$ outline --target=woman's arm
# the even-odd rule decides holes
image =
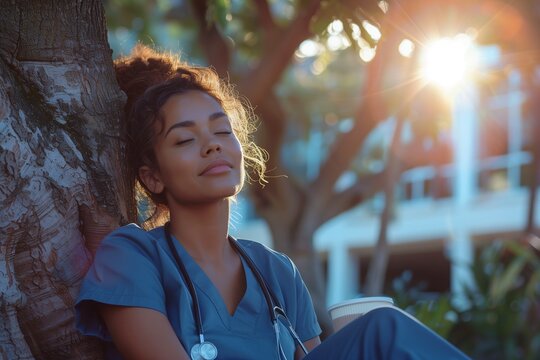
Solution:
[[[308,340],[303,343],[309,353],[312,350],[321,343],[319,336],[317,336],[313,338]],[[300,346],[297,346],[297,348],[295,352],[295,360],[299,360],[303,358],[305,355],[303,351]]]
[[[153,360],[170,359],[189,360],[187,353],[178,339],[167,318],[161,313],[155,310],[145,308],[117,306],[102,304],[99,307],[99,312],[111,335],[114,343],[119,351],[126,359],[135,360]]]

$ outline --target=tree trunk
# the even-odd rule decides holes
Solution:
[[[530,183],[528,187],[529,195],[528,199],[526,224],[520,241],[530,247],[534,251],[537,256],[540,256],[540,246],[538,238],[537,225],[535,222],[536,215],[537,193],[540,182],[540,142],[534,140],[531,145],[532,161]],[[536,134],[540,133],[540,103],[535,100],[528,100],[532,103],[531,108],[531,133]],[[538,81],[534,81],[534,76],[530,72],[525,78],[530,99],[538,99],[540,95],[540,85]]]
[[[532,170],[529,188],[529,198],[528,205],[526,226],[524,230],[526,237],[535,233],[535,210],[537,195],[537,189],[540,182],[540,142],[536,141],[533,141],[531,151],[533,159],[532,160]],[[540,95],[540,80],[534,81],[534,69],[528,69],[530,72],[525,72],[524,77],[527,91],[531,99],[538,99]],[[531,104],[531,132],[537,135],[540,131],[540,103],[536,100],[528,100]]]
[[[303,250],[289,246],[298,240],[295,229],[290,227],[279,226],[276,223],[275,226],[270,225],[270,229],[274,243],[274,249],[287,254],[295,264],[299,270],[305,283],[310,293],[319,323],[323,331],[321,335],[323,339],[333,333],[333,327],[326,306],[326,293],[322,263],[318,253],[312,248]],[[313,232],[310,236],[310,241],[313,237]]]
[[[81,337],[75,329],[73,305],[83,276],[91,262],[93,253],[104,234],[120,224],[127,215],[125,210],[120,208],[125,192],[123,185],[114,182],[119,178],[118,123],[124,99],[115,81],[101,1],[35,1],[3,1],[0,10],[0,181],[0,344],[0,359],[94,359],[103,357],[101,347],[94,339]]]
[[[399,147],[404,119],[400,114],[396,119],[396,124],[389,151],[387,166],[389,170],[386,174],[384,189],[385,203],[380,219],[379,235],[368,270],[365,289],[363,293],[368,296],[382,295],[384,288],[384,284],[389,256],[389,251],[387,235],[394,207],[394,200],[395,188],[400,171],[400,164],[398,163],[396,154],[399,154]]]

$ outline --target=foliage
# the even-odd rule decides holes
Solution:
[[[482,252],[472,268],[477,288],[469,290],[467,297],[471,304],[471,308],[458,313],[458,323],[451,337],[460,343],[464,349],[469,349],[480,359],[493,359],[498,357],[505,359],[537,359],[540,354],[540,305],[537,300],[540,295],[540,260],[531,248],[524,247],[515,242],[495,243]]]
[[[365,76],[365,67],[358,55],[360,47],[375,47],[377,42],[365,27],[371,24],[379,25],[380,18],[384,13],[377,1],[369,2],[361,9],[351,12],[351,5],[346,2],[334,1],[325,1],[310,21],[310,28],[313,33],[311,40],[318,48],[315,56],[293,56],[275,90],[287,118],[286,135],[282,150],[284,166],[301,181],[309,180],[313,173],[306,167],[318,169],[330,147],[339,133],[350,130]],[[153,0],[149,3],[142,0],[109,0],[105,2],[110,43],[115,55],[128,52],[136,40],[173,51],[179,51],[193,63],[206,63],[197,39],[197,25],[189,1],[177,1]],[[243,74],[264,56],[264,46],[268,41],[253,1],[206,0],[208,6],[206,16],[207,26],[215,24],[230,46],[233,59],[228,74],[234,83],[239,83]],[[267,1],[274,22],[283,25],[289,23],[305,4],[301,1],[284,1]],[[352,164],[351,170],[355,173],[369,173],[373,171],[363,163],[371,163],[374,152],[381,152],[381,143],[376,143]],[[343,27],[338,36],[330,34],[329,27],[333,20],[339,20]],[[337,49],[328,48],[328,39],[333,36],[345,42]],[[307,146],[319,149],[318,156],[304,150]],[[381,155],[375,155],[376,160],[380,163]],[[142,28],[137,24],[146,24]]]
[[[424,285],[421,283],[415,286],[409,286],[412,279],[410,272],[406,271],[400,276],[392,281],[392,289],[389,293],[397,306],[414,315],[420,321],[443,337],[447,339],[456,322],[456,316],[451,303],[451,299],[449,294],[429,294],[423,291]]]
[[[466,297],[470,305],[467,309],[461,309],[452,304],[449,294],[433,295],[427,298],[421,287],[407,288],[411,278],[404,274],[393,282],[393,296],[397,305],[415,315],[418,319],[476,359],[537,359],[540,355],[540,304],[538,300],[540,295],[540,258],[531,248],[512,241],[494,243],[484,248],[476,258],[471,268],[474,276],[475,288],[467,290]]]
[[[113,52],[114,57],[129,53],[137,41],[145,44],[173,51],[177,51],[183,54],[189,54],[190,62],[201,63],[202,54],[193,44],[197,34],[196,30],[197,25],[192,16],[188,5],[185,1],[173,2],[166,0],[105,0],[107,26],[109,33],[108,39]],[[182,26],[178,25],[181,21]]]

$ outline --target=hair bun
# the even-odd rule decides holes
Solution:
[[[170,53],[159,53],[152,49],[142,44],[137,44],[132,51],[130,55],[121,57],[114,62],[117,81],[120,87],[127,94],[127,101],[125,107],[126,114],[129,114],[131,108],[135,100],[141,96],[148,88],[169,79],[176,71],[180,64],[180,59]]]

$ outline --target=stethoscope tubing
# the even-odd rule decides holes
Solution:
[[[231,236],[228,236],[231,238],[235,248],[245,260],[255,276],[262,290],[267,302],[269,309],[269,313],[273,324],[277,326],[278,320],[277,314],[281,315],[286,321],[290,333],[306,355],[308,352],[304,345],[298,336],[286,314],[273,292],[268,286],[261,274],[256,265],[245,251],[239,246],[238,241]]]
[[[294,339],[302,349],[305,354],[309,353],[296,333],[284,311],[272,290],[268,286],[262,275],[256,265],[247,253],[239,244],[235,238],[229,235],[230,242],[235,249],[246,262],[248,266],[251,270],[260,286],[266,301],[273,326],[278,327],[278,315],[281,315],[286,321],[290,332]],[[192,299],[192,309],[195,319],[196,327],[201,345],[204,341],[204,332],[198,298],[194,285],[189,275],[174,246],[169,227],[171,223],[167,222],[164,227],[166,237],[169,247],[178,266],[184,280],[188,287],[188,290]]]
[[[185,266],[179,257],[178,253],[175,248],[171,237],[169,227],[171,223],[167,222],[164,227],[167,240],[168,244],[186,284],[187,284],[189,293],[192,298],[192,311],[194,315],[198,335],[202,343],[204,340],[204,332],[198,299],[197,293],[185,267]]]

